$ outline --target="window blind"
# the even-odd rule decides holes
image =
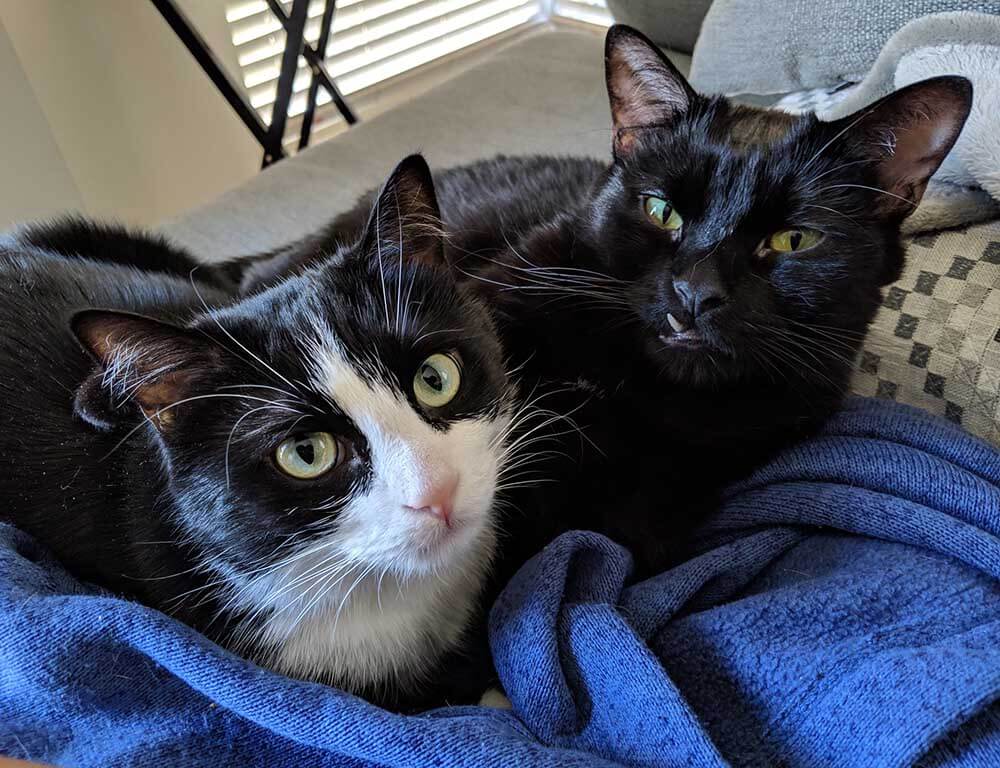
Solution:
[[[539,0],[338,0],[330,38],[325,57],[327,68],[344,95],[348,96],[466,47],[541,18]],[[270,122],[285,35],[280,22],[268,9],[264,0],[239,0],[228,4],[226,13],[248,97],[265,122]],[[300,56],[288,116],[293,118],[304,113],[310,76],[305,60]],[[310,3],[305,31],[305,41],[316,46],[324,3]],[[329,95],[320,88],[317,105],[329,103]],[[292,3],[283,2],[287,13]]]
[[[553,15],[600,26],[609,26],[613,20],[604,0],[555,0],[553,8]]]

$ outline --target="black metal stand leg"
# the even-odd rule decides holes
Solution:
[[[283,156],[282,142],[284,135],[288,111],[298,64],[298,59],[304,44],[304,31],[308,7],[308,0],[293,0],[290,16],[286,16],[279,6],[275,12],[286,31],[286,39],[268,134],[268,142],[265,148],[263,166],[265,167]],[[278,3],[274,0],[273,5]]]
[[[312,74],[299,143],[300,149],[308,145],[315,111],[318,88],[323,87],[349,125],[356,124],[357,118],[344,99],[325,66],[324,59],[331,31],[336,5],[335,0],[326,0],[317,48],[313,48],[304,42],[304,32],[308,11],[308,0],[293,0],[290,14],[286,14],[277,0],[267,0],[268,5],[287,33],[270,126],[264,124],[238,84],[233,81],[207,44],[173,0],[150,0],[183,43],[264,150],[263,167],[267,166],[286,156],[282,145],[298,62],[298,56],[302,54],[310,66]]]
[[[311,67],[314,79],[330,94],[332,100],[348,124],[352,125],[357,122],[357,118],[345,100],[326,68],[324,60],[327,45],[323,44],[314,49],[308,45],[303,45],[301,53]],[[278,18],[287,31],[291,20],[277,0],[267,0],[268,5],[273,14]],[[335,0],[328,0],[324,15],[326,19],[326,11],[330,12],[330,20],[332,25],[333,12],[330,6],[335,6]]]
[[[310,64],[312,73],[307,99],[306,108],[303,117],[299,142],[298,146],[300,150],[308,146],[314,117],[319,85],[317,70],[314,66]],[[321,58],[325,58],[336,7],[336,0],[329,0],[324,8],[316,49]]]

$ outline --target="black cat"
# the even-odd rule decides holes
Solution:
[[[550,465],[546,472],[562,480],[542,498],[521,503],[553,511],[553,533],[565,527],[591,527],[611,534],[634,549],[641,572],[664,566],[688,525],[713,508],[721,488],[790,443],[814,432],[842,401],[857,351],[880,302],[880,288],[898,278],[904,260],[899,225],[918,203],[928,181],[957,138],[971,106],[971,85],[961,77],[940,77],[910,86],[834,123],[742,106],[696,94],[658,48],[636,31],[616,25],[606,37],[606,72],[613,119],[613,160],[610,166],[582,158],[501,158],[441,172],[436,181],[448,231],[447,258],[486,294],[500,318],[509,351],[530,358],[523,375],[564,390],[547,404],[585,424],[590,442],[570,436],[575,464]],[[359,230],[367,198],[323,232],[253,264],[244,277],[244,291],[277,279],[329,254],[331,244]]]
[[[441,227],[429,171],[419,155],[403,161],[388,180],[360,237],[319,269],[226,307],[225,294],[168,273],[187,271],[186,256],[148,238],[82,223],[25,230],[0,244],[0,419],[0,515],[44,543],[73,574],[173,614],[233,650],[287,675],[327,682],[398,708],[477,700],[490,678],[482,612],[490,597],[489,574],[496,558],[497,495],[523,458],[512,436],[538,414],[517,400],[489,312],[444,266]],[[163,268],[147,272],[111,263],[116,254]]]
[[[79,259],[136,268],[149,272],[177,276],[187,280],[195,279],[198,284],[223,291],[230,295],[234,293],[245,271],[245,266],[209,265],[200,262],[187,252],[162,236],[145,232],[131,231],[121,226],[93,221],[76,216],[69,216],[49,222],[38,222],[23,226],[9,237],[17,244],[35,249],[39,256],[55,255],[67,259]]]

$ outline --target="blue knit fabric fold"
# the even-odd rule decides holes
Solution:
[[[640,584],[631,583],[629,553],[595,533],[567,533],[524,567],[501,597],[491,614],[491,640],[500,675],[515,706],[514,713],[469,707],[444,709],[416,717],[392,715],[333,689],[289,680],[252,666],[156,611],[101,593],[74,580],[23,534],[0,525],[0,753],[62,765],[461,766],[745,765],[750,766],[1000,766],[1000,453],[946,422],[894,403],[854,399],[820,436],[782,455],[728,493],[723,509],[700,529],[687,562]]]

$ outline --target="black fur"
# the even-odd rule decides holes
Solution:
[[[145,232],[131,231],[121,226],[91,221],[80,217],[71,216],[49,222],[32,223],[19,229],[16,234],[18,241],[25,245],[69,259],[79,258],[124,266],[133,266],[149,272],[161,273],[187,279],[193,278],[203,284],[225,291],[233,292],[244,270],[228,271],[224,268],[204,264],[162,236]]]
[[[401,164],[383,192],[409,201],[401,208],[385,208],[366,237],[329,264],[227,307],[225,294],[172,275],[188,257],[157,240],[77,220],[67,227],[32,227],[0,246],[0,395],[5,403],[0,434],[0,514],[45,544],[74,575],[168,612],[223,644],[266,664],[262,648],[237,642],[234,632],[242,615],[225,606],[230,593],[218,588],[220,564],[240,573],[272,563],[288,542],[306,543],[319,534],[316,525],[337,519],[338,507],[327,502],[363,491],[373,479],[365,436],[335,404],[309,384],[312,360],[302,342],[329,327],[366,376],[408,393],[419,362],[440,349],[452,350],[462,361],[463,390],[446,408],[416,410],[435,428],[470,414],[492,414],[511,394],[491,316],[471,291],[456,283],[441,259],[441,226],[426,228],[434,213],[429,173],[421,158],[410,158]],[[398,689],[391,680],[375,680],[356,692],[397,708],[477,699],[491,674],[481,619],[466,648],[440,663],[463,671],[417,688]],[[288,436],[322,430],[339,435],[350,456],[320,480],[304,482],[280,473],[273,464],[275,446]],[[411,302],[399,332],[388,333],[383,285],[406,287]],[[429,193],[419,228],[410,227],[414,194]],[[164,264],[164,270],[144,271],[114,264],[116,253],[125,263]]]
[[[844,396],[857,350],[880,303],[880,288],[898,277],[903,261],[899,224],[920,199],[924,186],[958,135],[972,100],[968,80],[944,77],[914,85],[836,123],[742,107],[696,94],[658,49],[636,31],[618,26],[609,31],[606,66],[614,121],[614,162],[609,166],[588,159],[498,158],[437,174],[438,195],[449,232],[447,258],[488,296],[502,322],[509,351],[528,360],[524,376],[557,391],[546,403],[584,423],[590,443],[572,435],[566,447],[577,460],[545,470],[562,481],[522,507],[563,511],[549,517],[550,534],[568,527],[593,527],[631,546],[643,572],[665,565],[688,525],[713,508],[722,488],[783,447],[817,430]],[[336,239],[355,236],[367,198],[325,231],[254,265],[244,278],[245,291],[326,256]],[[801,254],[778,254],[762,246],[771,232],[803,226],[825,234],[819,245]],[[643,215],[642,195],[667,197],[685,220],[680,237],[656,228]],[[698,305],[685,299],[694,285],[712,301]],[[675,333],[668,313],[692,332]]]

